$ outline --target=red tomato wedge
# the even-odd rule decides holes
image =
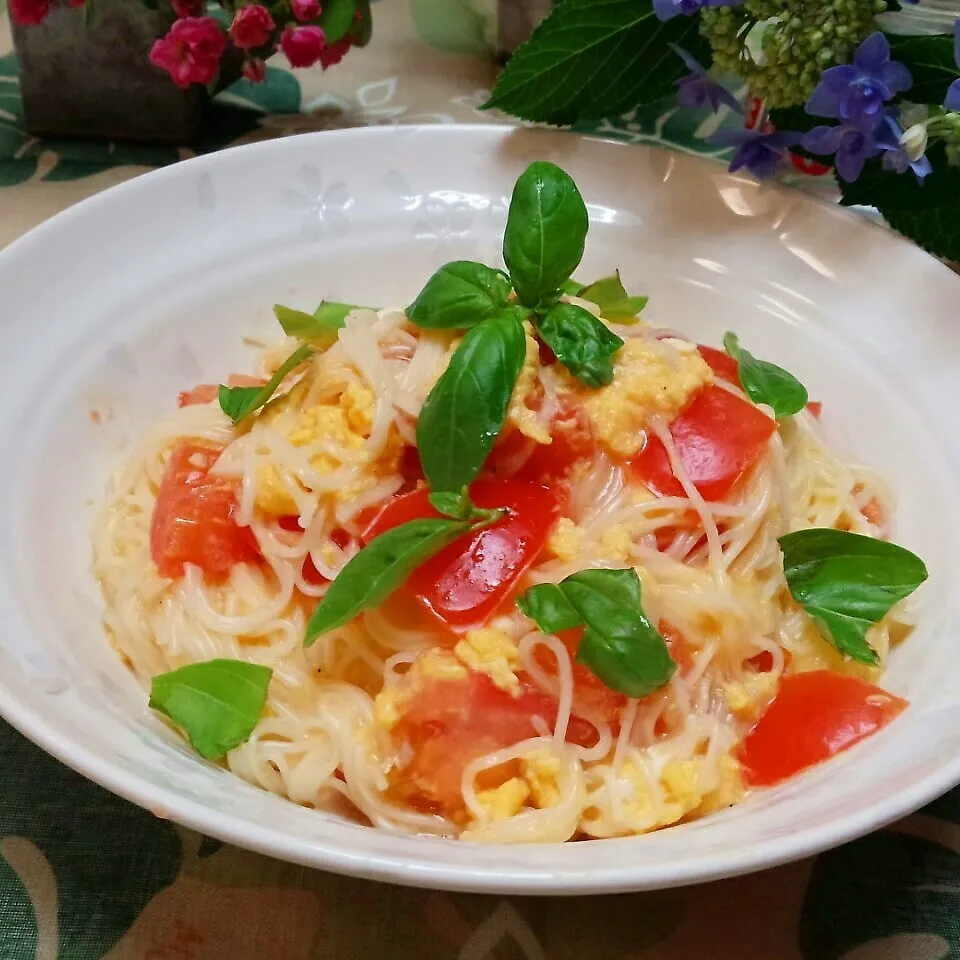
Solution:
[[[400,718],[392,732],[396,743],[407,743],[412,753],[411,760],[392,777],[394,789],[405,799],[422,808],[450,814],[463,808],[461,781],[464,768],[476,758],[538,734],[532,718],[538,715],[551,730],[556,722],[557,700],[525,683],[517,698],[496,686],[486,674],[470,671],[466,679],[429,680],[404,707]],[[596,731],[592,725],[572,717],[567,732],[567,740],[587,746],[596,742]]]
[[[776,427],[776,422],[750,403],[743,400],[721,387],[711,385],[703,389],[692,402],[670,425],[670,432],[682,462],[691,480],[703,497],[709,501],[723,500],[760,457]],[[661,496],[684,496],[683,487],[674,475],[665,447],[657,437],[650,436],[644,449],[631,462],[632,471],[655,493]]]
[[[209,403],[218,398],[219,384],[200,384],[189,390],[180,392],[178,396],[178,406],[182,407],[192,405]],[[243,374],[231,374],[227,380],[227,385],[231,387],[262,386],[266,383],[264,379]]]
[[[747,783],[754,786],[773,785],[833,756],[881,729],[905,709],[907,702],[861,679],[826,670],[787,675],[781,681],[778,693],[758,722],[747,735],[739,749]]]
[[[736,386],[741,387],[738,362],[724,351],[702,344],[697,346],[699,353],[705,362],[709,365],[715,376]]]
[[[229,480],[209,475],[209,471],[220,453],[220,449],[184,440],[173,450],[158,492],[151,523],[151,555],[161,575],[170,578],[182,577],[185,563],[197,564],[210,578],[221,578],[237,563],[258,561],[260,554],[254,535],[249,527],[239,527],[234,520],[237,507],[236,484]]]
[[[538,484],[506,479],[481,479],[471,487],[470,493],[474,503],[481,508],[505,508],[509,511],[504,518],[488,528],[465,535],[419,567],[405,585],[434,616],[454,630],[464,630],[481,624],[508,599],[516,583],[544,547],[550,529],[559,515],[560,501],[555,493]],[[363,539],[368,541],[394,527],[414,519],[441,516],[429,504],[427,490],[418,490],[395,498],[383,508],[364,532]]]

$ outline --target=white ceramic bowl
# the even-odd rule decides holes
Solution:
[[[136,803],[226,841],[304,864],[407,884],[497,892],[574,893],[643,889],[702,881],[769,866],[840,843],[909,811],[960,781],[960,553],[957,411],[960,407],[960,278],[896,236],[846,213],[685,156],[549,132],[481,127],[381,128],[301,136],[229,150],[152,173],[92,198],[51,220],[0,254],[0,712],[21,731],[70,766]],[[914,636],[894,657],[885,683],[912,704],[895,724],[839,758],[721,814],[639,838],[549,846],[497,848],[391,835],[295,806],[203,762],[148,712],[144,693],[117,660],[100,627],[100,597],[91,576],[88,529],[106,478],[125,446],[173,405],[178,390],[249,363],[240,335],[255,330],[274,333],[273,302],[310,306],[323,297],[358,302],[407,303],[433,268],[454,257],[497,260],[509,192],[518,173],[534,158],[552,159],[574,174],[590,206],[591,228],[583,276],[621,268],[628,286],[651,294],[648,318],[716,344],[725,329],[736,329],[752,351],[790,367],[825,404],[825,422],[855,455],[885,471],[900,500],[897,539],[926,558],[932,577],[917,596],[922,617]]]

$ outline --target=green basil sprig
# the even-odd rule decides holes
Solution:
[[[411,306],[406,310],[408,318],[423,328],[465,329],[496,315],[507,306],[511,290],[511,281],[503,272],[473,261],[455,261],[445,265],[435,272]]]
[[[365,610],[379,606],[406,581],[417,567],[472,528],[468,521],[450,519],[428,518],[414,520],[393,528],[376,537],[349,561],[328,588],[307,625],[304,645],[309,646],[321,635],[346,623]]]
[[[361,308],[356,305],[331,301],[323,301],[312,314],[278,304],[274,306],[274,312],[285,334],[305,340],[315,341],[318,345],[328,346],[336,341],[339,331],[344,325],[346,317],[351,311]]]
[[[778,418],[794,415],[804,408],[809,400],[807,390],[792,374],[777,365],[758,359],[740,346],[737,336],[731,332],[724,334],[723,343],[726,352],[737,361],[740,381],[745,391],[754,402],[770,405]]]
[[[663,637],[649,621],[642,607],[640,581],[635,569],[583,570],[566,578],[559,584],[538,585],[525,592],[517,601],[517,606],[545,632],[552,633],[582,625],[585,629],[576,654],[577,660],[586,665],[608,688],[632,697],[643,697],[659,689],[669,681],[676,669]]]
[[[538,307],[555,295],[572,275],[582,258],[589,225],[586,205],[572,178],[557,166],[546,162],[533,162],[516,182],[511,200],[503,244],[503,255],[520,303],[531,308]]]
[[[878,664],[878,656],[866,639],[867,630],[882,619],[896,603],[909,595],[927,579],[928,573],[923,561],[907,549],[888,542],[861,535],[829,528],[811,528],[791,533],[779,538],[786,580],[791,594],[814,621],[824,636],[842,653],[856,660],[870,664]]]
[[[424,473],[432,489],[437,492],[459,492],[473,481],[480,471],[503,425],[514,387],[525,359],[526,342],[523,324],[514,311],[508,311],[472,327],[465,335],[445,370],[423,404],[417,424],[417,445]]]
[[[222,410],[235,424],[251,413],[265,405],[271,398],[285,378],[295,369],[313,356],[314,350],[312,346],[305,344],[298,348],[278,369],[268,382],[263,387],[229,387],[222,384],[219,387],[219,402]]]
[[[200,754],[209,759],[217,759],[248,739],[261,715],[273,670],[267,667],[243,661],[228,659],[216,659],[194,664],[153,677],[149,706],[167,716],[184,731],[190,743]]]
[[[612,356],[623,346],[623,340],[611,331],[604,323],[582,307],[568,303],[558,303],[538,322],[538,330],[542,338],[553,351],[559,361],[575,376],[591,387],[595,388],[609,384],[613,378]]]
[[[479,508],[472,502],[467,488],[463,488],[460,493],[448,492],[441,492],[431,493],[428,498],[431,505],[438,512],[454,519],[487,524],[492,523],[501,518],[505,513],[505,509],[491,508]]]
[[[574,295],[594,303],[599,307],[603,317],[609,320],[617,320],[623,323],[635,322],[638,315],[646,306],[649,298],[645,296],[630,296],[624,287],[618,270],[613,274],[581,287]]]

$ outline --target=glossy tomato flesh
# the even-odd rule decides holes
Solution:
[[[746,781],[753,786],[773,785],[833,756],[881,729],[905,709],[907,702],[861,679],[827,670],[821,670],[788,675],[782,678],[777,694],[757,723],[747,735],[739,749]]]
[[[208,474],[221,449],[183,440],[172,452],[158,492],[151,523],[151,555],[161,575],[170,578],[182,577],[186,562],[199,566],[209,578],[223,577],[238,562],[257,562],[261,555],[251,528],[238,526],[234,518],[237,510],[236,482]]]
[[[776,422],[751,403],[743,400],[721,387],[711,385],[703,389],[686,409],[670,423],[669,430],[683,465],[693,484],[707,501],[723,500],[760,457],[776,427]],[[665,447],[656,436],[651,435],[642,451],[631,462],[632,471],[655,493],[662,496],[685,496],[682,485],[674,475]]]
[[[560,501],[556,494],[540,484],[504,479],[481,479],[472,486],[470,492],[473,502],[481,508],[507,508],[506,517],[491,526],[465,535],[423,564],[411,576],[405,585],[435,617],[454,630],[462,630],[482,624],[509,598],[517,582],[543,548],[550,530],[559,515]],[[441,516],[429,504],[427,490],[419,490],[395,498],[382,509],[364,532],[364,540],[368,541],[394,527],[414,519]]]

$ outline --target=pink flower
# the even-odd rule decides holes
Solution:
[[[295,18],[301,22],[306,22],[314,19],[320,15],[321,11],[321,6],[319,0],[290,0],[292,12]]]
[[[245,60],[242,70],[243,76],[250,82],[254,84],[258,84],[264,81],[266,66],[264,60],[257,58]]]
[[[50,0],[9,0],[9,11],[12,18],[19,25],[36,25],[41,23],[49,13]]]
[[[204,8],[204,0],[171,0],[172,7],[177,16],[181,18],[193,17],[197,17],[202,15]]]
[[[230,35],[236,46],[242,49],[251,49],[261,47],[268,43],[271,33],[275,27],[275,23],[269,11],[263,6],[256,4],[240,8],[234,18],[230,28]]]
[[[325,34],[321,28],[314,26],[292,26],[285,29],[281,38],[281,47],[292,67],[308,67],[318,62],[325,48]]]
[[[188,18],[176,20],[167,36],[156,41],[151,49],[149,59],[156,66],[169,72],[175,83],[184,89],[195,83],[206,85],[216,77],[219,67],[219,62],[227,46],[227,39],[214,17]]]
[[[345,37],[334,44],[326,46],[319,58],[321,65],[324,70],[339,63],[353,45],[352,37]]]

